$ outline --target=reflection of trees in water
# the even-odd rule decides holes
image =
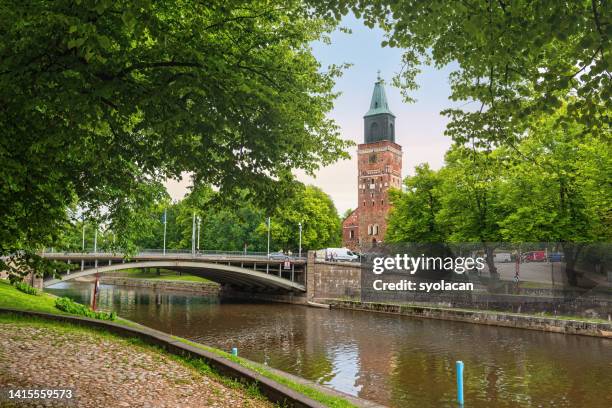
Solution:
[[[609,340],[478,325],[345,310],[326,310],[279,304],[211,304],[200,296],[105,286],[101,293],[101,304],[111,303],[123,311],[123,316],[155,328],[226,350],[236,346],[242,356],[300,376],[324,383],[343,386],[345,391],[395,407],[453,405],[455,396],[455,360],[465,361],[466,400],[473,407],[508,406],[578,406],[601,407],[612,406],[612,396],[602,392],[601,385],[612,383],[612,371],[609,364],[612,359],[612,350]],[[71,290],[75,299],[90,296],[91,284],[77,284]]]

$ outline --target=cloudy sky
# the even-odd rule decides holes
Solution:
[[[368,109],[378,69],[388,84],[392,76],[401,69],[401,50],[380,47],[384,35],[381,30],[367,28],[355,17],[346,17],[342,25],[352,29],[352,34],[337,32],[333,34],[331,46],[321,43],[313,44],[314,53],[324,67],[331,64],[349,63],[353,64],[336,83],[336,90],[343,94],[335,101],[335,107],[330,115],[340,127],[342,138],[361,143],[363,138],[363,116]],[[447,120],[438,113],[454,104],[447,99],[450,92],[448,81],[449,68],[440,70],[430,67],[424,67],[417,80],[421,88],[412,94],[418,101],[410,105],[403,102],[399,90],[387,85],[386,92],[391,111],[396,115],[396,142],[403,147],[403,176],[413,174],[414,165],[427,162],[434,168],[439,168],[443,162],[444,153],[450,145],[449,138],[443,135]],[[350,149],[351,158],[321,169],[314,178],[298,174],[300,181],[318,186],[331,196],[341,214],[347,209],[356,207],[357,197],[357,168],[356,146]],[[166,185],[173,199],[180,199],[185,194],[188,182],[179,183],[172,181]]]

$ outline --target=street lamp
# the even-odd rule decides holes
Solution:
[[[270,238],[271,222],[271,218],[269,217],[267,217],[267,229],[268,227],[267,236],[267,256],[269,259],[270,255]]]
[[[198,216],[197,221],[197,249],[199,252],[200,248],[200,239],[201,221],[201,217]]]
[[[97,241],[98,229],[98,225],[96,224],[94,236],[94,254],[98,255],[97,254]],[[95,262],[95,268],[99,267],[98,266],[98,262],[97,257],[96,255]]]
[[[164,209],[163,218],[163,255],[167,254],[166,253],[166,243],[167,223],[167,210],[166,208]]]
[[[299,231],[299,248],[298,257],[301,257],[302,248],[302,223],[300,222],[298,223]]]
[[[195,212],[194,210],[192,217],[192,256],[195,256],[196,241],[195,243],[196,237],[195,238],[196,230],[195,232],[196,227],[196,217]]]

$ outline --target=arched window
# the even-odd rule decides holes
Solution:
[[[373,227],[373,231],[372,235],[378,235],[379,231],[379,227],[376,223]]]
[[[349,231],[349,237],[351,240],[354,239],[354,230],[352,229],[350,230]]]
[[[394,126],[391,122],[390,127],[390,135],[391,139],[394,139]]]
[[[372,235],[373,229],[371,224],[369,225],[368,226],[368,235]]]

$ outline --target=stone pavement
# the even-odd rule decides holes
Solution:
[[[273,407],[269,401],[249,395],[242,389],[230,388],[217,380],[165,354],[123,339],[82,330],[0,323],[0,389],[13,388],[73,388],[77,398],[70,403],[66,401],[39,400],[31,403],[8,405],[6,401],[0,401],[0,406],[37,406],[109,407]]]

